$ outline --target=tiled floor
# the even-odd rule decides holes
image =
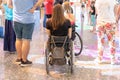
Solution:
[[[29,59],[33,61],[33,63],[31,66],[25,67],[20,67],[20,65],[15,64],[16,54],[9,54],[8,52],[4,52],[2,48],[3,48],[3,40],[4,39],[0,38],[0,80],[120,80],[120,73],[119,54],[119,50],[118,50],[116,55],[117,59],[117,64],[115,65],[111,65],[109,60],[109,54],[107,46],[106,46],[104,58],[104,63],[99,65],[94,63],[94,61],[93,61],[97,54],[97,50],[96,46],[97,44],[96,35],[93,33],[92,33],[87,29],[84,30],[83,35],[84,48],[82,54],[79,56],[75,58],[74,67],[74,72],[72,75],[67,72],[67,67],[65,66],[55,66],[51,67],[54,69],[50,72],[50,76],[46,74],[45,65],[44,48],[44,44],[47,39],[46,37],[46,33],[44,31],[41,26],[36,26],[34,30],[33,40],[32,40],[31,44],[31,48],[30,52]],[[80,32],[79,28],[78,27],[77,30],[79,34]]]

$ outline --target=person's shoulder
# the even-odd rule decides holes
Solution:
[[[69,19],[66,19],[64,23],[64,24],[71,25],[71,23]]]

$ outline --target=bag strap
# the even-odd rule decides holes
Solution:
[[[62,46],[63,48],[67,39],[67,36],[66,36],[63,44]]]
[[[52,40],[54,46],[56,47],[55,40],[54,42],[53,36],[51,36]]]

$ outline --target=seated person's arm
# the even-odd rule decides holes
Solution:
[[[67,25],[68,23],[68,36],[71,40],[72,34],[72,27],[69,19]]]
[[[70,20],[71,22],[75,22],[75,18],[73,14],[70,14]]]
[[[51,30],[50,24],[50,20],[47,20],[46,23],[46,32],[49,37],[51,34],[50,30]]]
[[[69,28],[68,30],[68,34],[69,38],[71,38],[72,32],[72,28]]]
[[[68,13],[65,15],[66,19],[70,20],[70,22],[75,22],[75,18],[73,14],[69,13]]]
[[[46,32],[48,35],[49,37],[50,35],[50,30],[46,28]]]

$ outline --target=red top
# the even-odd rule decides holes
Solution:
[[[45,14],[52,14],[53,8],[54,4],[53,6],[54,1],[52,0],[45,0],[44,4],[45,6],[46,11]]]

